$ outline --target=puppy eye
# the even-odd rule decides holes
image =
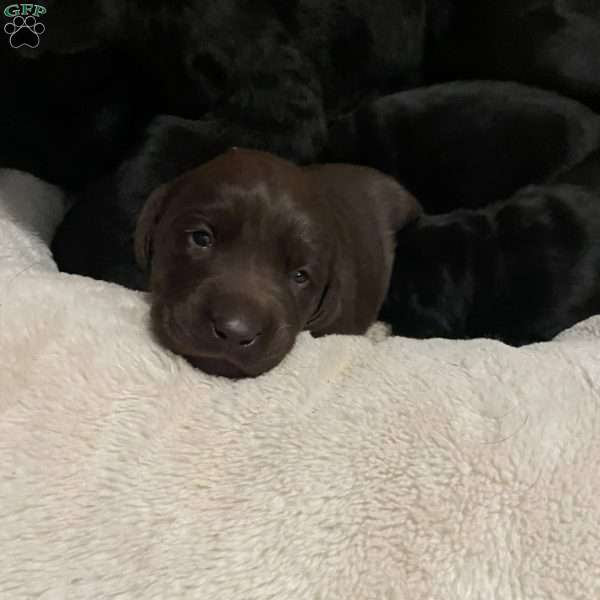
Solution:
[[[212,246],[214,242],[214,239],[212,234],[209,230],[205,229],[200,229],[189,233],[189,237],[192,243],[196,246],[203,248],[208,248]]]
[[[306,270],[298,270],[293,273],[292,277],[295,283],[299,285],[303,285],[309,282],[309,276]]]

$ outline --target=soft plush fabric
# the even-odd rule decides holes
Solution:
[[[0,185],[0,599],[39,599],[366,600],[587,600],[600,597],[600,397],[600,319],[592,319],[563,334],[558,341],[515,350],[493,341],[420,341],[385,337],[377,327],[370,338],[333,336],[315,340],[305,333],[278,369],[256,379],[236,382],[205,375],[158,346],[148,334],[148,298],[114,285],[57,273],[46,246],[63,209],[61,194],[26,175],[4,171]]]

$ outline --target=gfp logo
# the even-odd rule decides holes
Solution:
[[[26,46],[30,48],[38,48],[40,41],[40,35],[44,34],[45,28],[44,24],[38,21],[38,17],[48,12],[45,7],[34,4],[13,4],[6,7],[4,11],[4,16],[13,20],[5,24],[4,29],[5,33],[9,36],[9,42],[11,47],[16,49]]]

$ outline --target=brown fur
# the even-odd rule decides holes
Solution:
[[[234,149],[158,188],[150,197],[139,218],[136,234],[136,255],[141,265],[151,267],[152,315],[155,332],[161,342],[207,372],[233,377],[255,376],[277,365],[293,345],[297,334],[304,329],[316,334],[361,334],[375,321],[387,290],[394,252],[394,233],[420,214],[418,202],[392,179],[372,169],[345,165],[302,167],[263,152]],[[193,241],[197,231],[213,240],[209,247],[200,247]],[[299,271],[308,276],[307,281],[295,281]]]

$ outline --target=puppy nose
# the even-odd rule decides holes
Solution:
[[[226,341],[244,347],[248,347],[255,343],[255,342],[262,332],[260,323],[250,318],[245,318],[241,317],[212,318],[212,325],[213,333],[219,340]]]

